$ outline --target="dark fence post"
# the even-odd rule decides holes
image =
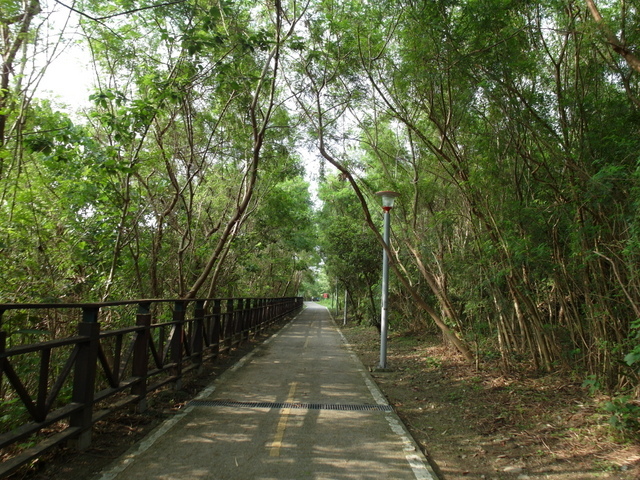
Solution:
[[[253,298],[248,300],[249,314],[249,326],[248,339],[252,334],[254,338],[257,334],[256,321],[256,311],[257,299]]]
[[[260,334],[264,331],[264,327],[263,323],[264,319],[263,314],[264,299],[259,297],[256,301],[255,309],[256,315],[256,327],[259,334]]]
[[[243,303],[242,299],[237,299],[233,301],[234,305],[233,316],[233,326],[234,324],[233,333],[232,346],[237,347],[241,343],[242,321],[242,309]]]
[[[100,326],[98,322],[99,307],[83,307],[83,318],[78,327],[78,334],[87,339],[78,344],[78,352],[75,363],[72,401],[82,405],[81,409],[70,416],[70,428],[80,428],[81,434],[69,443],[78,450],[85,450],[91,443],[93,404],[95,389],[96,372],[99,344]]]
[[[271,315],[270,311],[269,306],[271,299],[267,298],[265,298],[262,307],[262,320],[264,323],[265,328],[269,327],[271,324]]]
[[[240,298],[236,300],[236,305],[234,311],[234,321],[236,326],[235,331],[234,344],[239,346],[242,342],[243,337],[244,305],[244,299]]]
[[[262,333],[263,329],[262,320],[262,308],[263,298],[256,298],[254,305],[254,320],[255,324],[256,336]]]
[[[216,357],[220,350],[221,330],[221,299],[215,299],[212,311],[213,323],[213,331],[210,344],[214,346],[213,350],[216,355]]]
[[[281,309],[281,299],[273,299],[272,304],[273,302],[272,311],[272,322],[276,322],[274,321],[279,318]]]
[[[266,325],[271,325],[273,318],[272,309],[272,305],[273,299],[267,298],[266,300],[265,298],[264,312]]]
[[[206,312],[205,311],[205,304],[204,300],[197,300],[196,303],[194,313],[194,324],[192,346],[192,356],[194,364],[198,366],[198,371],[200,371],[202,367],[203,338],[204,332],[204,324]]]
[[[225,344],[230,349],[233,345],[233,337],[235,333],[236,328],[236,324],[234,316],[234,299],[228,299],[226,303],[227,303],[226,316],[224,336]]]
[[[173,370],[173,374],[176,379],[174,383],[174,389],[179,390],[182,385],[182,365],[183,353],[184,331],[185,307],[185,301],[176,301],[174,304],[173,318],[174,324],[174,331],[171,340],[171,360],[174,365]]]
[[[150,302],[146,302],[138,304],[138,312],[136,316],[136,325],[144,328],[137,332],[134,344],[132,367],[132,375],[139,378],[139,382],[132,387],[131,394],[139,397],[136,408],[138,412],[144,412],[147,408],[147,401],[146,397],[147,391],[148,361],[149,351],[151,318],[150,307]]]
[[[234,312],[235,322],[236,326],[235,331],[236,334],[234,340],[235,344],[239,345],[243,342],[244,334],[244,321],[245,317],[244,302],[244,298],[238,298],[236,306]]]
[[[239,302],[241,312],[241,316],[240,325],[241,326],[240,333],[240,338],[239,343],[243,343],[244,341],[248,340],[249,336],[249,332],[250,308],[250,299],[246,298],[244,299],[240,299]]]
[[[265,311],[265,320],[269,326],[273,323],[273,299],[269,298],[267,300],[266,298]]]

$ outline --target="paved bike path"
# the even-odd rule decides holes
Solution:
[[[427,462],[358,359],[350,352],[327,309],[314,303],[306,303],[304,309],[293,321],[222,375],[181,413],[162,424],[153,433],[96,478],[100,480],[173,479],[260,480],[330,480],[355,479],[438,480]]]

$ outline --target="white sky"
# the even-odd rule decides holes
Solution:
[[[59,101],[61,103],[68,105],[75,111],[78,107],[86,106],[89,102],[90,89],[92,84],[92,77],[87,65],[80,55],[75,55],[71,52],[66,52],[55,60],[47,70],[40,86],[41,94],[46,97]]]
[[[88,98],[91,92],[91,87],[93,83],[93,72],[90,66],[90,56],[84,48],[72,42],[61,51],[47,68],[37,91],[37,96],[49,98],[70,106],[73,111],[89,104]],[[65,39],[78,40],[80,36],[77,26],[78,14],[71,12],[67,9],[58,5],[52,0],[46,0],[43,4],[43,12],[52,12],[48,19],[52,29],[51,35],[53,39],[61,30],[65,28]],[[64,28],[68,18],[69,22]]]

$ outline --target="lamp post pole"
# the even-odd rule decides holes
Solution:
[[[389,260],[387,250],[390,244],[390,211],[393,206],[394,200],[399,194],[395,192],[388,191],[376,192],[376,194],[382,197],[384,216],[384,222],[383,239],[386,246],[383,250],[382,281],[381,306],[381,326],[380,333],[381,337],[380,344],[380,359],[378,368],[383,369],[387,369],[387,347],[388,325],[388,284]]]

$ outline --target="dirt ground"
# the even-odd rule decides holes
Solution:
[[[371,372],[374,379],[394,407],[443,479],[450,480],[483,479],[519,479],[577,480],[608,479],[625,480],[640,479],[640,445],[622,440],[608,424],[608,416],[587,393],[579,381],[572,382],[560,374],[540,376],[531,374],[505,375],[487,365],[479,369],[468,365],[450,349],[442,346],[438,339],[391,333],[387,352],[390,372]],[[347,327],[341,329],[366,367],[379,364],[379,337],[375,328]]]
[[[528,479],[573,480],[609,479],[622,480],[640,480],[640,445],[620,440],[607,423],[607,417],[577,381],[573,382],[560,375],[537,376],[532,374],[504,375],[486,365],[479,370],[469,365],[434,338],[420,338],[395,332],[390,335],[388,357],[390,372],[372,372],[372,376],[406,424],[443,480],[524,480]],[[199,375],[186,379],[181,390],[166,389],[151,396],[147,412],[122,411],[97,424],[91,447],[82,454],[65,448],[58,448],[12,476],[7,480],[72,480],[90,478],[112,462],[161,422],[175,413],[217,376],[258,344],[256,340],[222,357]],[[376,329],[351,326],[341,329],[366,367],[378,364],[379,337]]]

